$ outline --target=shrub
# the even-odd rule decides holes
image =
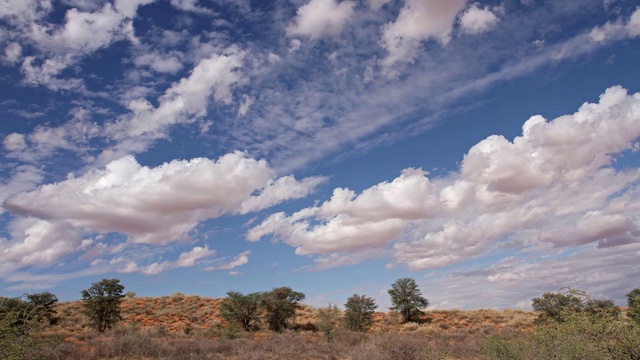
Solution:
[[[344,317],[346,326],[349,330],[356,331],[367,331],[373,324],[373,318],[374,312],[377,307],[373,299],[364,295],[359,295],[355,294],[346,300],[345,307],[345,313]]]
[[[318,330],[325,334],[325,335],[330,342],[334,337],[339,324],[342,317],[341,313],[336,304],[329,304],[329,306],[322,308],[318,309],[317,312],[318,323],[317,324]]]
[[[419,321],[419,317],[424,314],[421,310],[427,307],[429,303],[427,299],[422,296],[419,288],[413,278],[400,278],[393,283],[391,289],[387,291],[391,297],[391,301],[393,305],[390,309],[399,312],[403,318],[403,322],[415,322]]]

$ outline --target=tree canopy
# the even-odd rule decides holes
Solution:
[[[346,327],[350,330],[355,331],[366,331],[373,325],[374,313],[377,306],[372,298],[365,295],[354,294],[354,295],[348,298],[345,304],[345,309],[344,318]]]
[[[227,297],[220,302],[220,316],[227,321],[240,324],[245,331],[255,331],[259,330],[260,317],[262,309],[261,310],[260,304],[262,296],[260,293],[254,293],[244,294],[233,291],[227,292]]]
[[[269,326],[269,329],[277,332],[281,332],[289,326],[288,321],[295,316],[296,305],[305,298],[304,293],[294,291],[288,287],[278,287],[280,288],[275,288],[268,292],[263,293],[261,297],[261,303],[266,313],[266,320]]]
[[[421,310],[427,307],[429,304],[428,300],[422,296],[421,292],[414,279],[410,278],[400,278],[393,283],[391,289],[387,291],[391,297],[391,301],[393,305],[390,309],[396,311],[402,315],[403,322],[414,322],[419,321],[419,317],[424,314]]]
[[[120,310],[120,304],[123,297],[124,286],[120,284],[120,279],[104,279],[99,282],[93,283],[91,287],[81,291],[85,316],[89,318],[93,327],[100,332],[104,332],[106,329],[110,328],[121,319]]]

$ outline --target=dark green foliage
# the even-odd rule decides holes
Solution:
[[[592,315],[596,315],[604,312],[611,316],[616,317],[620,316],[620,310],[615,304],[612,300],[598,299],[592,299],[588,298],[584,304],[584,310]]]
[[[0,332],[7,334],[9,333],[22,336],[27,335],[36,327],[40,324],[41,320],[45,318],[52,322],[54,311],[52,307],[58,300],[54,294],[47,292],[36,294],[25,294],[24,298],[12,298],[0,297]]]
[[[266,320],[270,330],[280,332],[289,327],[288,320],[295,317],[295,311],[298,303],[306,297],[302,292],[297,292],[288,287],[281,287],[279,288],[275,288],[271,291],[263,293],[261,297],[261,303],[266,313]]]
[[[123,296],[124,287],[118,279],[104,279],[99,282],[95,283],[88,289],[81,291],[84,309],[84,313],[90,320],[93,327],[100,332],[104,332],[107,329],[112,327],[117,321],[121,320],[120,309],[120,304],[124,295]]]
[[[261,297],[261,293],[250,293],[246,295],[233,291],[227,292],[227,297],[220,302],[220,316],[231,323],[239,324],[245,331],[255,331],[259,330],[259,327],[261,311],[260,305]]]
[[[563,316],[569,311],[581,311],[584,307],[584,305],[581,298],[574,293],[570,291],[566,293],[559,292],[555,293],[544,293],[542,297],[532,299],[532,306],[535,312],[540,313],[538,319],[540,322],[548,319],[560,322],[564,321]]]
[[[415,322],[419,321],[420,316],[424,314],[421,310],[427,307],[429,303],[427,299],[423,297],[414,279],[410,278],[400,278],[393,283],[391,288],[388,292],[391,297],[391,301],[393,305],[389,310],[397,311],[402,317],[404,323],[409,322]]]
[[[347,329],[354,331],[367,331],[373,324],[373,320],[374,312],[377,306],[372,298],[362,295],[355,294],[348,298],[345,304],[345,311],[344,318]]]
[[[564,322],[566,317],[574,313],[579,313],[583,312],[592,316],[603,314],[613,317],[618,317],[620,313],[620,309],[616,306],[612,300],[600,299],[592,299],[589,294],[583,291],[572,289],[565,290],[567,291],[554,293],[545,293],[542,298],[534,298],[532,306],[535,311],[540,313],[537,321],[540,322],[547,320],[553,320],[557,322]]]
[[[627,312],[627,316],[631,319],[637,324],[640,325],[640,288],[636,288],[631,291],[627,294],[627,301],[628,307]]]
[[[26,294],[27,301],[36,307],[41,310],[41,318],[45,318],[51,323],[49,324],[54,324],[56,320],[54,316],[55,314],[53,307],[58,301],[57,296],[52,293],[48,292],[41,292],[43,293],[30,294]]]

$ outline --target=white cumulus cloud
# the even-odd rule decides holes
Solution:
[[[296,253],[302,255],[321,255],[317,260],[324,265],[332,258],[340,258],[350,254],[357,257],[372,249],[384,249],[392,245],[394,261],[415,270],[449,265],[482,255],[507,240],[524,248],[548,244],[559,247],[596,243],[601,247],[612,247],[638,242],[640,207],[636,205],[640,189],[635,185],[640,176],[639,170],[616,171],[610,166],[614,155],[632,149],[640,133],[640,94],[629,95],[624,88],[617,86],[605,90],[598,103],[585,103],[576,113],[548,121],[540,116],[534,116],[523,125],[523,134],[510,141],[501,136],[493,135],[473,146],[465,156],[458,172],[431,180],[421,170],[407,169],[394,181],[380,183],[358,194],[348,189],[337,188],[330,199],[315,207],[304,209],[290,216],[280,213],[272,215],[246,233],[248,240],[255,241],[269,234],[296,248]]]
[[[469,34],[474,34],[487,31],[493,28],[500,20],[490,7],[486,6],[482,9],[478,3],[474,3],[462,14],[459,20],[462,31]]]
[[[85,233],[104,233],[115,232],[126,234],[133,243],[164,244],[186,238],[199,222],[226,214],[234,214],[260,210],[286,200],[306,196],[319,183],[320,179],[306,179],[300,183],[289,177],[285,181],[292,185],[291,190],[283,189],[266,162],[248,158],[243,153],[235,152],[223,156],[216,160],[200,158],[189,160],[175,160],[153,168],[142,166],[131,156],[109,163],[104,169],[91,171],[79,177],[71,177],[59,183],[43,185],[32,191],[19,193],[6,200],[3,206],[17,216],[26,216],[57,224],[64,224]]]
[[[296,17],[287,29],[287,35],[292,36],[308,36],[312,39],[316,39],[325,36],[334,36],[340,34],[345,23],[352,15],[355,2],[347,0],[338,3],[334,0],[312,0],[298,9]]]
[[[466,0],[406,0],[396,20],[383,26],[381,44],[389,53],[382,61],[383,65],[390,66],[397,62],[412,62],[422,41],[433,39],[445,44],[449,42],[453,25],[457,15],[466,6]]]

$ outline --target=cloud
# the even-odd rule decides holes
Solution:
[[[631,16],[626,26],[630,36],[635,37],[640,35],[640,7],[637,7],[633,14]]]
[[[138,7],[148,4],[155,0],[117,0],[113,3],[106,3],[100,9],[85,11],[72,8],[65,13],[65,23],[61,26],[56,26],[52,24],[42,23],[41,19],[51,9],[51,5],[44,6],[45,2],[26,1],[17,8],[21,8],[24,13],[4,13],[13,16],[15,28],[12,34],[17,38],[24,37],[42,53],[42,55],[25,57],[21,67],[24,77],[23,81],[29,85],[45,85],[53,89],[63,89],[70,90],[82,88],[80,80],[69,83],[56,78],[63,70],[76,63],[83,57],[108,46],[117,41],[136,38],[133,33],[132,20],[136,15]]]
[[[27,147],[25,137],[23,134],[13,133],[6,136],[3,142],[5,149],[9,151],[19,151],[23,150]]]
[[[640,275],[635,256],[640,247],[638,243],[604,249],[593,246],[581,247],[574,252],[557,254],[543,259],[526,253],[516,257],[507,257],[493,263],[487,268],[481,271],[434,271],[419,281],[423,294],[428,297],[432,305],[439,308],[464,309],[474,309],[486,307],[513,308],[516,304],[525,309],[531,309],[532,298],[541,296],[544,292],[553,292],[568,287],[587,291],[595,298],[614,299],[619,306],[626,303],[625,294],[630,290],[628,281],[619,281],[635,279]]]
[[[18,62],[22,56],[22,48],[19,43],[11,42],[13,43],[9,43],[5,49],[4,56],[4,60],[9,63],[13,64]]]
[[[380,9],[387,3],[391,1],[392,0],[366,0],[367,5],[372,9],[375,11],[379,10]]]
[[[183,11],[205,14],[210,14],[208,15],[215,14],[211,10],[203,8],[197,5],[198,0],[171,0],[171,5]]]
[[[145,99],[138,99],[130,102],[129,109],[133,112],[133,116],[125,116],[122,120],[106,125],[106,130],[111,137],[120,140],[147,135],[154,137],[161,137],[169,126],[179,123],[189,122],[206,115],[210,99],[229,105],[232,101],[232,87],[243,81],[242,75],[237,71],[242,65],[242,60],[245,53],[235,48],[231,48],[221,55],[215,54],[208,58],[200,61],[191,72],[189,76],[172,85],[158,100],[159,104],[157,108]]]
[[[5,183],[0,184],[0,203],[2,203],[9,197],[15,194],[35,189],[43,180],[44,178],[42,170],[33,166],[27,165],[19,165],[12,171],[10,179]],[[5,212],[4,208],[0,208],[0,214]]]
[[[296,17],[286,30],[288,36],[308,36],[312,39],[317,39],[324,36],[336,36],[340,34],[345,23],[352,15],[355,2],[346,0],[338,3],[334,0],[310,0],[309,2],[298,9]]]
[[[395,21],[382,26],[383,35],[380,44],[389,53],[382,61],[383,66],[390,66],[398,62],[412,62],[422,41],[433,39],[445,44],[449,42],[453,25],[457,15],[466,5],[466,0],[406,0],[404,5]]]
[[[195,265],[195,261],[204,258],[214,255],[216,253],[215,250],[211,250],[206,246],[204,247],[194,247],[190,252],[184,252],[180,254],[178,259],[175,264],[176,266],[181,267],[191,267]]]
[[[251,253],[251,251],[244,251],[237,256],[230,262],[215,266],[206,267],[204,270],[210,271],[219,270],[230,270],[243,265],[249,263],[249,256]],[[228,274],[235,275],[231,273],[238,273],[236,272],[231,272]]]
[[[598,103],[584,103],[575,114],[563,116],[548,122],[540,116],[534,116],[524,123],[522,135],[510,141],[501,136],[493,135],[473,146],[464,157],[458,172],[432,180],[420,169],[407,169],[396,179],[373,186],[358,195],[349,189],[336,188],[331,198],[318,206],[301,210],[289,216],[283,213],[274,214],[247,232],[247,240],[256,241],[269,234],[295,248],[298,255],[321,255],[315,258],[326,265],[330,258],[357,254],[372,249],[384,249],[391,246],[395,263],[417,270],[450,265],[480,256],[507,243],[523,248],[545,246],[563,247],[597,243],[604,247],[638,242],[640,236],[638,199],[640,170],[615,171],[611,166],[614,155],[632,149],[640,133],[640,94],[629,95],[625,89],[615,85],[603,92]]]
[[[481,9],[478,3],[474,3],[461,15],[459,20],[461,28],[464,33],[473,34],[485,32],[493,28],[499,21],[499,19],[493,11],[487,6]]]
[[[292,185],[291,191],[282,188],[278,179],[273,179],[273,172],[264,160],[253,160],[238,151],[223,156],[216,160],[198,158],[190,160],[175,160],[153,168],[142,166],[131,156],[109,163],[104,169],[90,171],[79,177],[71,177],[59,183],[43,185],[36,190],[17,194],[6,200],[3,207],[18,216],[27,216],[58,224],[65,224],[86,233],[102,233],[117,232],[127,235],[132,243],[164,244],[187,237],[199,222],[227,214],[234,214],[260,210],[286,200],[306,196],[318,184],[318,180],[306,179],[299,183],[288,177],[285,182]]]
[[[177,56],[173,56],[169,54],[147,53],[139,56],[134,59],[134,63],[139,66],[147,66],[155,71],[160,73],[164,73],[175,74],[183,68],[183,65]]]
[[[27,219],[14,224],[14,232],[16,235],[12,242],[0,238],[0,259],[4,262],[19,266],[34,265],[43,265],[53,263],[63,256],[77,252],[81,248],[82,242],[78,232],[66,224],[34,219]]]

